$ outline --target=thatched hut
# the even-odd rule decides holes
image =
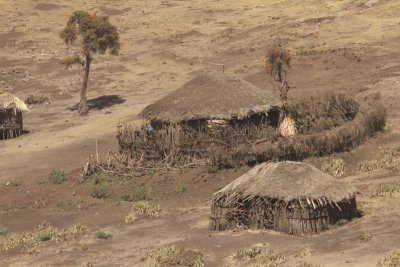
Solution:
[[[0,94],[0,139],[7,139],[17,137],[21,134],[23,130],[23,126],[22,113],[29,110],[25,103],[17,97],[10,93],[6,92],[7,93]]]
[[[204,72],[194,78],[176,90],[154,103],[148,106],[141,112],[139,116],[151,122],[151,126],[155,129],[161,128],[163,125],[176,124],[183,124],[196,127],[202,127],[211,128],[215,126],[234,125],[249,122],[256,124],[268,122],[277,126],[279,119],[279,99],[275,94],[273,89],[269,90],[263,90],[255,86],[244,80],[239,76],[230,72]]]
[[[321,232],[328,229],[330,225],[334,224],[341,220],[350,220],[358,214],[356,205],[355,196],[358,190],[347,183],[336,179],[328,175],[311,165],[299,162],[286,161],[275,163],[264,163],[257,166],[222,189],[215,194],[212,203],[210,225],[210,230],[223,230],[237,227],[270,229],[294,235],[307,235]]]

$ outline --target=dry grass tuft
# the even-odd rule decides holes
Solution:
[[[386,255],[380,259],[379,260],[377,264],[377,266],[384,267],[396,267],[400,266],[400,252],[398,251],[394,251],[387,255]]]
[[[327,173],[337,178],[342,177],[345,173],[345,169],[344,164],[345,166],[343,159],[332,159],[332,160],[324,162],[322,166],[322,170],[326,173]]]
[[[139,202],[134,205],[132,210],[125,218],[125,223],[130,224],[132,224],[138,217],[142,215],[147,218],[151,218],[158,217],[162,211],[159,205],[155,206],[152,206],[145,202]]]
[[[31,232],[15,233],[10,234],[8,238],[2,242],[0,242],[0,251],[6,251],[11,248],[18,248],[22,252],[26,252],[30,254],[36,254],[40,253],[39,248],[40,242],[51,241],[64,241],[73,239],[83,236],[87,231],[87,227],[79,224],[65,229],[59,230],[47,222],[45,221],[36,226],[35,230]]]
[[[262,253],[261,249],[254,247],[250,248],[247,248],[241,249],[236,252],[233,257],[234,260],[245,261],[257,258]]]
[[[184,249],[178,248],[174,246],[166,246],[157,249],[147,254],[144,259],[142,259],[147,267],[175,266],[176,265],[182,266],[203,267],[204,265],[203,255],[200,251],[191,249]]]
[[[310,248],[307,248],[298,255],[296,257],[302,258],[306,258],[310,257],[316,253],[316,251],[315,250]]]
[[[271,267],[275,267],[280,266],[288,260],[282,255],[273,251],[274,250],[270,250],[268,251],[263,253],[259,256],[256,266]]]

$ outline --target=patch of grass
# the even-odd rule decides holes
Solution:
[[[112,237],[112,234],[102,231],[97,231],[99,232],[96,232],[95,236],[97,237],[95,238],[102,239],[108,239]]]
[[[112,196],[112,190],[109,184],[104,182],[94,186],[91,192],[91,196],[95,198],[102,199],[108,198]]]
[[[46,102],[49,102],[49,98],[44,96],[32,95],[28,96],[25,100],[25,103],[29,105],[34,104],[42,104]]]
[[[128,225],[128,223],[132,223],[139,217],[137,216],[143,215],[148,218],[151,218],[159,216],[159,215],[162,211],[159,205],[155,206],[152,206],[145,202],[141,202],[134,205],[131,212],[125,217],[125,221]]]
[[[274,250],[270,250],[260,255],[257,262],[258,264],[258,266],[264,266],[273,267],[278,266],[283,263],[287,261],[285,257],[282,255],[273,251]]]
[[[50,178],[49,176],[50,181],[54,184],[60,184],[68,180],[67,176],[65,175],[63,170],[53,170],[50,174]]]
[[[0,226],[0,236],[6,236],[8,232],[8,229],[4,227]]]
[[[178,248],[174,246],[166,246],[157,249],[147,254],[143,261],[145,261],[145,266],[176,266],[174,265],[184,266],[203,267],[204,265],[203,255],[200,251],[191,249],[184,249]]]
[[[326,173],[327,173],[337,178],[342,177],[345,173],[345,169],[344,164],[345,166],[343,159],[332,159],[332,160],[324,162],[322,166],[322,170]]]
[[[389,170],[393,170],[397,171],[400,170],[400,145],[393,145],[395,146],[390,146],[383,148],[378,159],[366,161],[362,161],[357,164],[359,171],[363,172],[367,172],[382,169]]]
[[[43,194],[36,196],[33,201],[32,206],[36,208],[42,208],[47,206],[48,202],[48,196],[46,194]]]
[[[76,225],[70,228],[62,229],[61,231],[54,227],[50,224],[45,221],[36,226],[36,228],[31,232],[16,233],[10,234],[8,238],[0,244],[0,251],[6,251],[11,248],[19,248],[21,252],[27,252],[30,254],[37,254],[40,252],[39,249],[40,242],[49,241],[63,241],[68,240],[79,237],[87,232],[87,227],[80,225]]]
[[[109,173],[103,171],[99,171],[94,173],[88,177],[94,184],[98,184],[107,182],[111,182],[114,181],[114,176]]]
[[[400,251],[394,251],[389,254],[384,256],[378,261],[377,266],[384,267],[396,267],[400,266]]]
[[[180,183],[178,183],[175,188],[174,191],[176,193],[182,193],[186,191],[187,190],[185,186]]]
[[[300,253],[297,257],[303,258],[307,258],[315,254],[316,251],[310,248],[306,248],[305,250]]]
[[[399,193],[400,193],[400,184],[398,183],[382,183],[377,186],[377,187],[374,194],[373,193],[373,197],[385,197],[387,196],[392,197],[394,194]]]
[[[122,200],[131,202],[142,201],[150,200],[152,199],[151,195],[151,191],[149,187],[148,188],[145,184],[141,184],[132,188],[121,197]]]
[[[257,258],[261,253],[262,252],[261,249],[253,247],[251,248],[246,248],[238,250],[235,254],[234,253],[233,259],[241,261],[246,261],[248,260]]]

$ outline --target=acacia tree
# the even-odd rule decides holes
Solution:
[[[87,96],[87,90],[90,67],[92,59],[92,54],[98,53],[103,54],[109,51],[110,54],[117,56],[120,48],[119,37],[116,27],[111,24],[107,16],[97,16],[96,14],[92,15],[84,11],[75,11],[69,19],[65,28],[61,31],[60,36],[66,45],[68,46],[79,38],[81,49],[80,53],[75,53],[70,57],[63,60],[63,63],[67,69],[71,67],[75,64],[79,65],[84,69],[83,81],[80,96],[80,101],[78,109],[79,114],[83,115],[88,113]]]

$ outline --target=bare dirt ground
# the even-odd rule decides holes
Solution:
[[[202,1],[191,0],[159,1],[98,0],[94,1],[30,0],[0,0],[0,89],[9,89],[23,99],[31,94],[48,96],[51,100],[50,104],[34,105],[24,118],[25,129],[29,132],[19,138],[0,142],[0,225],[15,233],[31,230],[44,219],[60,229],[80,222],[88,227],[89,233],[80,239],[61,242],[41,242],[39,254],[32,255],[13,249],[0,253],[0,266],[81,266],[90,263],[100,266],[140,266],[142,257],[155,248],[168,244],[201,250],[205,256],[206,266],[233,266],[228,257],[239,249],[258,244],[284,254],[294,264],[297,255],[309,247],[317,252],[306,261],[327,266],[374,266],[382,255],[400,247],[400,197],[372,198],[376,185],[383,182],[399,182],[400,173],[383,171],[360,173],[355,166],[358,161],[376,159],[379,148],[400,143],[400,96],[398,92],[400,85],[399,44],[400,38],[400,2],[392,0],[369,1],[363,0],[323,1],[311,0],[230,1],[226,0]],[[246,231],[217,233],[208,231],[209,199],[215,191],[244,173],[248,168],[209,174],[203,169],[162,173],[114,183],[111,199],[99,200],[90,197],[91,183],[80,183],[79,169],[88,156],[95,153],[96,139],[102,157],[110,149],[117,149],[115,134],[117,125],[135,118],[142,108],[172,91],[203,69],[221,69],[220,63],[265,90],[273,90],[270,77],[262,71],[262,62],[267,43],[275,37],[286,39],[294,55],[288,79],[293,87],[292,97],[308,97],[330,91],[339,91],[361,96],[371,92],[380,92],[388,113],[387,129],[356,149],[334,156],[344,158],[346,165],[345,179],[356,184],[364,194],[358,198],[365,216],[338,229],[309,238],[297,237],[265,231]],[[77,115],[73,107],[78,101],[82,73],[78,69],[66,71],[59,62],[79,47],[66,48],[58,36],[69,16],[75,9],[107,14],[120,31],[122,48],[119,56],[96,56],[92,66],[89,88],[90,115],[83,117]],[[164,212],[159,219],[140,219],[132,224],[125,224],[124,219],[133,205],[120,199],[125,189],[141,183],[151,186],[154,197],[151,203],[160,205]],[[64,169],[70,180],[60,185],[50,184],[48,177],[52,169]],[[99,230],[110,232],[113,238],[105,240],[95,238],[94,233]],[[364,243],[359,237],[367,233],[373,238]],[[19,181],[19,186],[6,186],[8,181]],[[319,167],[323,159],[309,159]],[[175,189],[182,184],[186,190],[180,193]]]

